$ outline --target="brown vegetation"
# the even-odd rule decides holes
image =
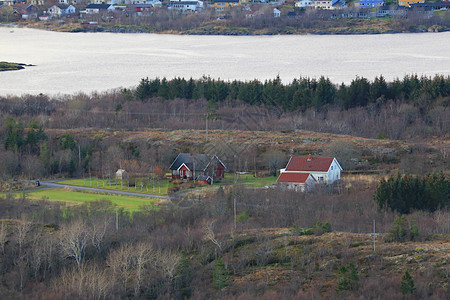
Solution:
[[[144,207],[132,216],[119,210],[117,217],[113,205],[104,201],[78,206],[63,206],[59,204],[6,198],[0,200],[0,283],[0,294],[3,299],[16,298],[59,298],[108,299],[115,298],[212,299],[278,298],[303,299],[314,297],[327,298],[345,298],[402,299],[401,278],[406,269],[412,275],[416,289],[411,297],[415,299],[443,299],[450,294],[448,269],[450,244],[450,219],[448,211],[439,210],[433,213],[415,212],[407,218],[418,225],[419,235],[414,242],[388,242],[387,232],[391,230],[394,214],[387,211],[378,211],[372,198],[374,186],[355,184],[351,188],[335,193],[319,189],[313,194],[302,194],[270,190],[257,190],[234,186],[226,190],[211,192],[200,201],[195,197],[187,196],[184,200],[173,199],[171,203],[156,210]],[[336,292],[338,283],[342,279],[338,269],[350,263],[355,264],[358,280],[353,282],[350,289]],[[331,223],[331,234],[320,231],[306,233],[301,228],[314,227],[318,221]],[[246,218],[240,218],[234,232],[233,203],[236,198],[238,216],[245,212]],[[376,251],[373,242],[373,220],[376,221]]]

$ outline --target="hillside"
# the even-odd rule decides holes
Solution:
[[[402,298],[400,287],[401,277],[407,269],[413,275],[417,292],[412,298],[419,299],[424,296],[436,299],[444,299],[449,295],[450,289],[449,265],[450,261],[450,235],[436,236],[434,240],[425,242],[387,243],[383,241],[386,235],[377,235],[375,253],[373,247],[373,234],[357,234],[338,232],[327,233],[320,236],[297,236],[294,229],[279,229],[251,230],[241,232],[225,240],[223,259],[229,275],[220,293],[228,293],[246,292],[250,295],[260,293],[262,300],[274,297],[297,299],[324,298],[356,298],[361,296],[366,299],[393,299]],[[353,262],[357,269],[359,280],[351,290],[336,293],[337,282],[340,280],[339,267]],[[209,271],[217,261],[213,260],[210,264]],[[426,294],[433,289],[434,293]]]

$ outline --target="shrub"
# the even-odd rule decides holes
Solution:
[[[221,257],[219,257],[214,267],[213,274],[213,282],[214,286],[216,289],[220,289],[226,286],[226,282],[228,278],[228,273],[226,269],[223,261]]]
[[[247,221],[249,217],[246,211],[243,212],[237,216],[237,222],[241,222],[240,223]]]
[[[328,221],[324,223],[318,222],[316,223],[313,229],[315,235],[321,235],[325,233],[331,232],[332,230],[331,225],[332,224]]]
[[[419,230],[413,219],[410,223],[403,214],[402,216],[396,216],[394,220],[392,229],[389,232],[387,239],[387,241],[395,241],[397,242],[412,241],[419,236]]]
[[[337,284],[336,291],[339,292],[347,290],[356,290],[358,287],[358,280],[359,282],[358,272],[354,264],[352,263],[347,264],[349,265],[341,265],[338,270],[338,280]]]
[[[411,276],[407,270],[406,270],[402,278],[401,283],[401,288],[402,294],[407,295],[405,294],[410,294],[414,293],[416,289],[414,285],[414,282]]]

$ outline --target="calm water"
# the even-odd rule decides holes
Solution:
[[[380,73],[389,80],[409,74],[430,75],[438,74],[450,75],[450,32],[440,33],[377,35],[327,36],[247,36],[243,37],[223,36],[187,36],[144,34],[84,33],[61,33],[36,30],[0,27],[0,61],[19,62],[36,65],[25,70],[0,73],[0,95],[31,93],[64,93],[102,91],[115,88],[135,86],[142,77],[190,77],[197,78],[209,74],[212,78],[250,80],[256,78],[262,80],[280,76],[285,83],[301,76],[315,77],[326,76],[336,83],[348,83],[357,76],[363,76],[371,80]]]

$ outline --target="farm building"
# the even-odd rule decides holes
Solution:
[[[217,178],[223,178],[226,167],[224,163],[215,155],[211,156],[204,154],[198,154],[180,153],[176,158],[169,168],[172,175],[172,179],[184,179],[188,180],[197,179],[201,176],[205,178],[209,177],[213,180]]]
[[[122,180],[127,178],[127,171],[123,169],[118,169],[116,172],[115,178],[119,180]]]

